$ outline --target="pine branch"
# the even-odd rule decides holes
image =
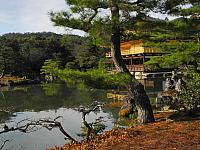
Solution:
[[[19,131],[24,133],[28,133],[33,132],[39,129],[35,129],[35,127],[43,127],[49,130],[53,130],[51,129],[58,127],[61,132],[62,132],[64,136],[65,134],[66,139],[68,139],[72,141],[73,142],[77,143],[79,141],[77,141],[65,131],[63,127],[60,122],[56,121],[57,119],[61,117],[61,116],[58,117],[52,120],[48,119],[41,119],[37,121],[31,121],[28,119],[26,119],[19,121],[16,125],[16,127],[10,127],[10,128],[5,124],[4,128],[1,132],[0,130],[0,134],[2,134],[15,131]],[[30,122],[31,123],[27,123],[24,125],[19,126],[20,124],[21,123],[25,121],[30,121]]]
[[[89,138],[94,131],[93,124],[95,123],[89,123],[87,122],[85,117],[87,117],[85,116],[91,112],[93,112],[97,110],[105,104],[100,104],[99,102],[95,101],[89,106],[91,106],[94,108],[88,108],[88,109],[84,107],[80,107],[77,109],[76,110],[82,113],[82,117],[84,126],[87,128],[86,136],[86,140],[89,140]],[[94,122],[97,123],[99,122]]]
[[[9,140],[5,140],[1,146],[0,145],[0,150],[2,150],[6,143],[10,141]]]
[[[95,8],[94,11],[95,12],[88,20],[89,23],[91,23],[91,21],[95,18],[98,13],[98,8]]]

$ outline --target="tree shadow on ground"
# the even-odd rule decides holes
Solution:
[[[187,121],[200,120],[200,108],[197,109],[192,111],[183,111],[185,110],[175,112],[170,115],[169,118],[170,119],[171,119],[175,121]]]

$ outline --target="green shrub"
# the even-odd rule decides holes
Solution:
[[[196,73],[190,73],[187,78],[186,82],[186,86],[184,86],[180,92],[178,94],[178,98],[183,101],[184,101],[184,103],[187,109],[192,111],[193,110],[197,109],[200,104],[200,74]]]
[[[82,87],[86,87],[97,88],[101,89],[104,88],[111,88],[109,89],[115,88],[121,86],[125,86],[129,81],[130,83],[131,79],[129,75],[121,73],[117,73],[113,74],[109,73],[101,66],[97,69],[91,69],[86,71],[74,70],[67,68],[63,69],[59,69],[58,67],[58,63],[53,61],[54,60],[49,60],[45,62],[44,65],[41,70],[43,74],[51,74],[51,75],[59,77],[60,79],[64,81],[69,85],[78,85]]]

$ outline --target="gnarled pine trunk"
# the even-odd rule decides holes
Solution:
[[[0,78],[3,78],[5,75],[5,69],[3,69],[0,75]]]
[[[152,109],[149,98],[147,95],[143,85],[136,80],[134,76],[132,76],[128,69],[126,67],[124,63],[121,55],[120,46],[120,35],[119,16],[119,9],[116,0],[112,0],[111,6],[112,5],[111,9],[112,19],[112,26],[111,45],[111,50],[113,61],[118,72],[126,73],[127,74],[131,76],[132,80],[132,82],[128,85],[127,86],[127,90],[128,90],[132,100],[133,100],[132,104],[134,103],[137,109],[138,113],[138,120],[140,123],[144,123],[153,122],[155,121]]]

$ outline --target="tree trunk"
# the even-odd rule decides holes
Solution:
[[[132,76],[130,72],[126,67],[121,55],[120,46],[120,38],[119,13],[119,9],[117,4],[117,0],[112,0],[111,6],[112,5],[111,9],[112,19],[112,26],[111,45],[111,50],[113,61],[118,72],[125,73],[131,76],[132,80],[132,81],[128,86],[127,84],[127,89],[130,95],[132,100],[132,104],[135,104],[136,107],[138,112],[138,120],[140,123],[144,123],[153,122],[155,121],[152,109],[149,98],[146,93],[144,89],[144,86],[136,80],[134,76]]]
[[[150,102],[148,95],[147,96],[145,89],[144,91],[144,86],[140,83],[133,77],[132,78],[132,84],[131,82],[129,86],[128,84],[128,88],[132,101],[132,105],[133,103],[136,107],[138,114],[138,120],[141,124],[144,123],[154,122],[155,121],[152,108]]]
[[[4,68],[1,73],[0,78],[3,78],[5,76],[6,70],[7,69],[6,60],[5,56],[3,56],[3,62]]]
[[[197,33],[197,41],[199,44],[200,40],[200,33]]]
[[[0,75],[0,78],[3,78],[5,75],[5,70],[4,68]]]

